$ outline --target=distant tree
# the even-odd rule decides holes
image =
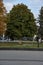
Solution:
[[[6,22],[6,10],[3,3],[3,0],[0,0],[0,35],[4,35],[3,34],[5,31],[6,25],[5,20]]]
[[[43,7],[41,7],[39,18],[40,28],[39,29],[39,33],[42,39],[43,39]]]
[[[29,8],[28,10],[28,7],[26,5],[22,4],[18,4],[18,5],[15,6],[15,4],[9,14],[10,15],[9,18],[11,20],[7,20],[10,22],[7,23],[7,27],[6,34],[7,35],[11,38],[13,39],[15,37],[20,38],[25,36],[26,37],[33,37],[34,34],[36,34],[37,28],[35,23],[35,19],[33,14]]]

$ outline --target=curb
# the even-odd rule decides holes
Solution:
[[[30,51],[43,51],[43,48],[0,48],[0,50],[19,50]]]

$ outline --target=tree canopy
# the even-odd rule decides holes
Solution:
[[[43,39],[43,7],[41,7],[40,11],[39,20],[40,24],[39,33],[42,39]]]
[[[0,0],[0,35],[4,35],[3,34],[5,31],[6,23],[5,25],[6,15],[5,17],[6,13],[6,10],[3,3],[3,0]]]
[[[33,14],[29,8],[28,10],[28,7],[26,5],[22,4],[17,4],[19,5],[14,5],[8,16],[9,16],[7,26],[6,35],[11,38],[14,39],[14,37],[19,38],[19,39],[23,37],[33,37],[34,34],[36,34],[37,28],[35,23],[35,19]]]

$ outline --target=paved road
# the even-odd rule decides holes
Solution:
[[[9,50],[10,51],[6,50],[0,50],[0,65],[43,65],[43,51],[21,51]]]

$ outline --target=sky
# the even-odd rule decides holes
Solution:
[[[22,3],[28,6],[29,9],[31,9],[31,11],[34,15],[36,19],[37,18],[39,14],[40,10],[43,5],[43,0],[3,0],[5,6],[8,13],[11,9],[12,9],[13,5],[17,5],[18,3],[21,4]]]

